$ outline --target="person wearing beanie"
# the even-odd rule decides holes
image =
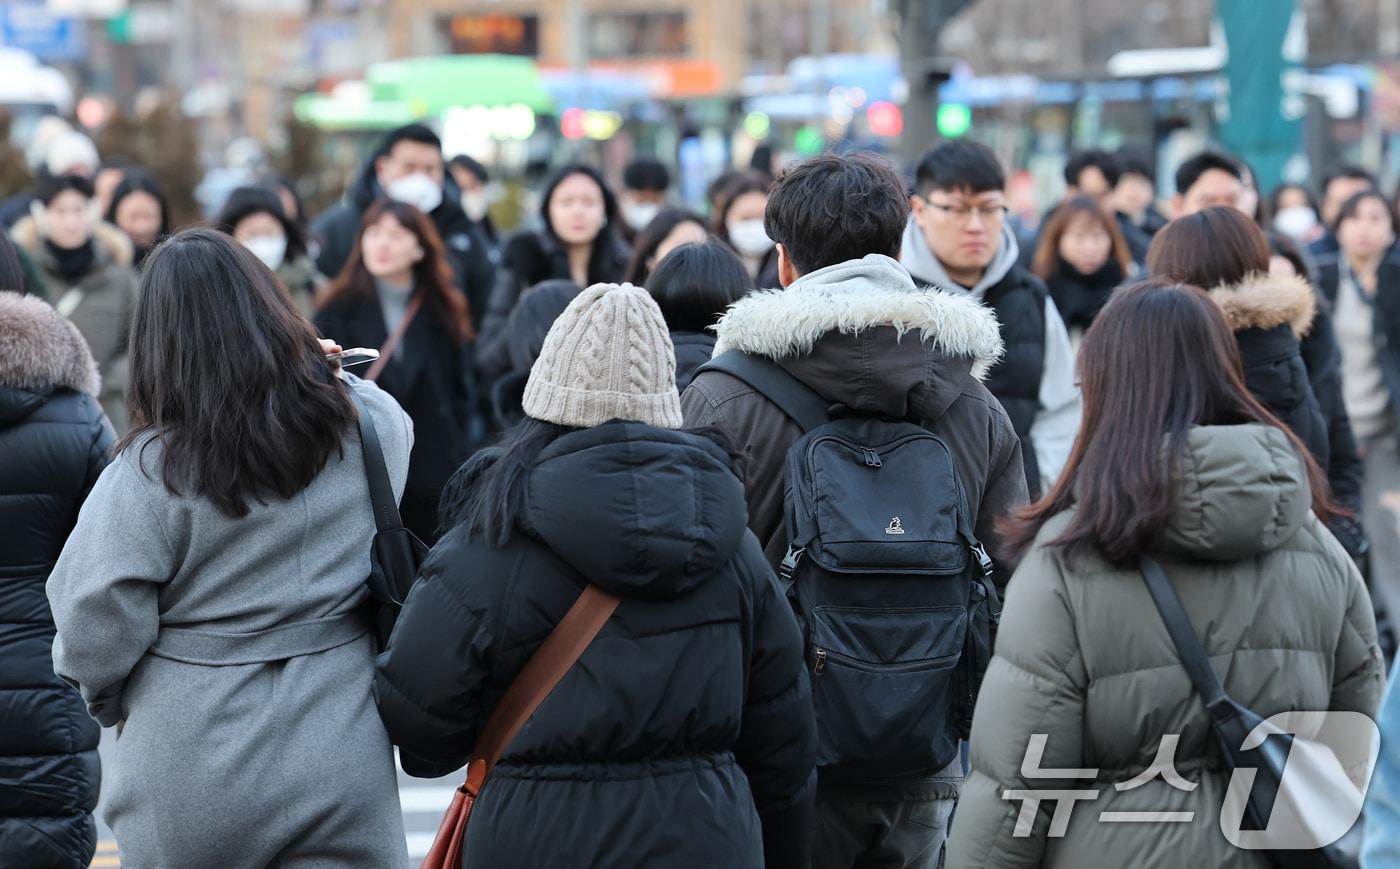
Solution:
[[[590,583],[621,599],[613,616],[506,749],[476,803],[464,853],[466,865],[634,867],[805,867],[810,864],[814,814],[816,735],[800,635],[748,522],[743,488],[728,450],[704,434],[682,431],[674,352],[661,311],[645,289],[600,283],[578,294],[552,324],[530,373],[522,401],[526,417],[498,448],[482,451],[462,467],[444,495],[443,524],[449,528],[423,567],[377,670],[376,694],[382,719],[410,776],[438,777],[464,766],[485,722],[521,668]],[[588,806],[587,823],[579,823],[578,806]]]

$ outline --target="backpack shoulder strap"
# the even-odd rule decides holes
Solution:
[[[778,364],[768,359],[740,351],[730,350],[713,358],[698,369],[697,374],[707,371],[721,371],[742,381],[776,405],[806,432],[830,421],[829,404],[821,396]]]

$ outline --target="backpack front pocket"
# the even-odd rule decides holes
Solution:
[[[956,698],[954,674],[964,646],[967,623],[967,609],[955,606],[897,609],[859,608],[819,606],[811,612],[811,659],[814,701],[819,730],[818,764],[828,779],[857,782],[918,779],[938,772],[956,756],[957,743],[948,726]],[[861,760],[843,763],[841,758]]]

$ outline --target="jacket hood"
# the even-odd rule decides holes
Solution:
[[[123,266],[131,266],[134,260],[134,248],[129,238],[117,227],[104,221],[96,221],[93,231],[93,240],[96,248],[98,264],[113,263]],[[11,232],[12,239],[32,256],[39,265],[47,270],[52,266],[52,257],[45,245],[37,223],[32,216],[26,216],[17,222]]]
[[[1238,284],[1218,286],[1210,291],[1210,296],[1223,311],[1232,329],[1236,332],[1251,328],[1269,330],[1288,324],[1298,339],[1309,333],[1316,311],[1316,296],[1310,284],[1301,277],[1280,277],[1256,272]]]
[[[665,430],[637,423],[617,421],[562,436],[542,452],[527,485],[526,530],[593,583],[621,597],[667,600],[684,594],[704,582],[735,553],[747,529],[747,511],[742,484],[732,468],[729,456],[716,443],[701,435]]]
[[[1311,510],[1312,495],[1304,464],[1283,432],[1271,426],[1248,424],[1224,426],[1203,426],[1190,430],[1181,464],[1180,503],[1158,539],[1158,549],[1183,556],[1212,561],[1238,561],[1278,548],[1303,526]]]
[[[1008,224],[1003,223],[1000,243],[997,253],[979,281],[971,288],[964,287],[952,280],[941,262],[932,251],[923,233],[911,214],[904,233],[901,251],[901,260],[913,277],[922,282],[959,294],[967,294],[979,302],[987,291],[1001,282],[1017,264],[1020,253],[1019,244],[1014,233]]]
[[[715,329],[718,336],[714,356],[731,348],[772,359],[829,400],[863,412],[907,418],[917,413],[928,419],[937,418],[967,387],[968,378],[981,379],[1002,354],[1003,346],[995,314],[971,299],[939,290],[918,288],[906,269],[890,257],[872,255],[807,274],[786,289],[750,293],[732,305]]]
[[[97,367],[86,343],[76,327],[45,302],[34,297],[3,290],[0,294],[0,423],[9,423],[26,416],[42,404],[46,396],[56,389],[70,389],[97,397],[100,385]]]

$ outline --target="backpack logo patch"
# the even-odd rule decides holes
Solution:
[[[891,519],[889,525],[885,530],[886,535],[902,535],[905,533],[902,527],[900,518],[896,516]]]

